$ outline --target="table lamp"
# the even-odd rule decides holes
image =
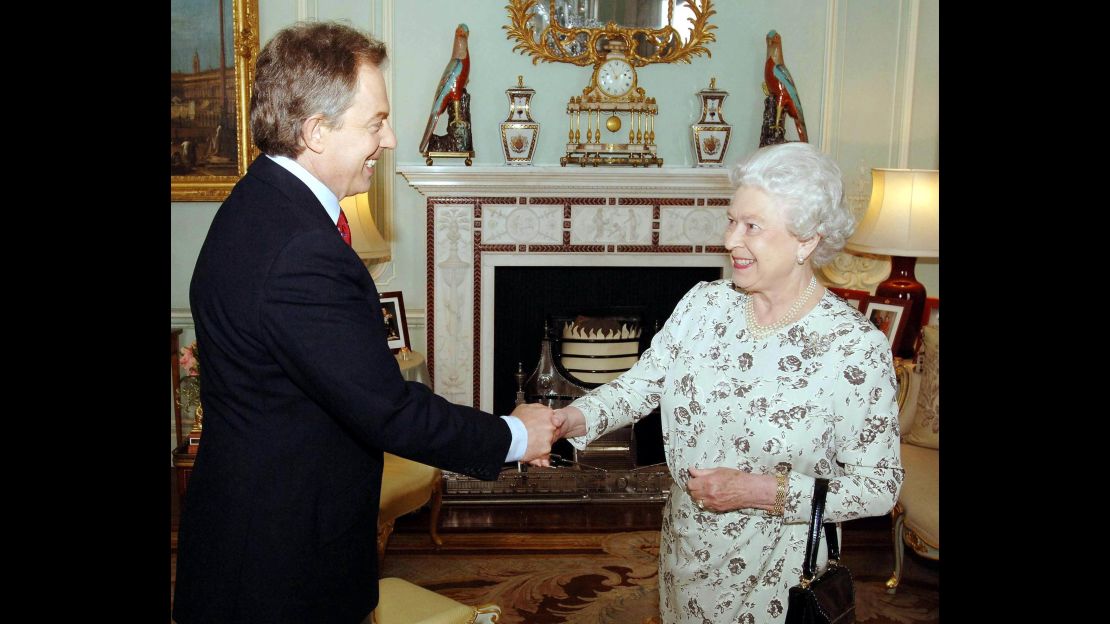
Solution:
[[[851,251],[892,256],[890,276],[876,287],[875,295],[909,301],[907,325],[897,344],[892,345],[893,355],[904,358],[912,358],[915,344],[920,331],[920,323],[926,300],[926,288],[915,279],[914,269],[917,257],[939,258],[939,170],[873,168],[872,173],[872,191],[868,208],[855,233],[845,246]]]
[[[352,247],[364,262],[382,262],[390,259],[391,250],[389,244],[384,240],[375,224],[369,198],[369,193],[362,193],[347,197],[341,200],[340,204],[351,228],[352,240]]]

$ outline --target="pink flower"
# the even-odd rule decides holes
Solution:
[[[195,341],[188,346],[181,348],[179,355],[179,363],[182,370],[189,376],[199,376],[199,362],[196,356],[197,345]]]

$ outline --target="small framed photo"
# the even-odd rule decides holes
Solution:
[[[939,298],[927,298],[925,306],[922,313],[921,322],[922,326],[930,325],[939,327]]]
[[[383,317],[388,346],[395,355],[403,348],[407,348],[411,350],[411,346],[405,313],[402,291],[380,292],[381,312]]]
[[[870,296],[866,301],[864,312],[865,317],[887,336],[889,343],[893,348],[898,345],[904,331],[908,315],[909,301],[905,300],[886,297]]]
[[[851,289],[836,287],[827,287],[827,289],[842,298],[850,305],[863,312],[865,303],[870,295],[869,291]]]

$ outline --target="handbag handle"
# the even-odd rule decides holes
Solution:
[[[826,536],[828,551],[828,565],[837,565],[840,557],[838,540],[834,524],[824,524],[823,519],[825,503],[829,480],[822,478],[815,478],[810,526],[807,536],[806,551],[803,563],[803,574],[801,580],[801,585],[806,588],[815,576],[817,566],[816,561],[819,548],[822,526]]]

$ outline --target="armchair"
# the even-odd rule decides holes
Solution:
[[[895,569],[892,576],[887,582],[888,593],[895,593],[901,579],[904,549],[907,544],[917,554],[933,560],[939,559],[939,327],[927,326],[922,330],[922,356],[915,371],[913,363],[902,363],[896,368],[899,384],[899,417],[901,440],[900,450],[905,477],[898,501],[892,511]]]
[[[379,603],[372,615],[372,624],[492,624],[499,621],[501,610],[497,605],[486,605],[479,607],[468,606],[442,595],[395,577],[390,577],[379,580]]]
[[[442,546],[442,540],[438,534],[438,525],[442,499],[442,473],[440,469],[396,456],[389,453],[384,453],[384,460],[378,521],[377,548],[379,567],[384,557],[385,548],[398,517],[419,509],[431,500],[431,515],[429,531],[433,542],[438,546]]]

